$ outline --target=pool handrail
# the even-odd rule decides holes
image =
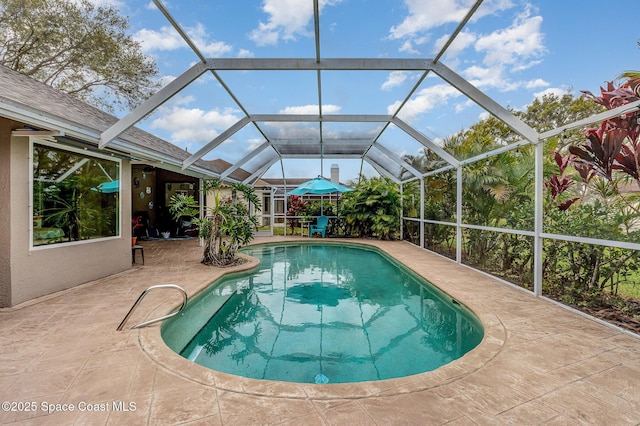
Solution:
[[[177,315],[181,313],[188,303],[188,297],[186,291],[178,285],[172,284],[161,284],[159,285],[152,286],[143,291],[131,308],[118,327],[117,326],[117,331],[121,331],[125,324],[146,295],[152,290],[160,288],[172,288],[178,290],[181,294],[183,298],[182,304],[178,310],[174,312],[164,316],[150,320],[134,325],[131,329],[141,328],[154,323],[159,322]]]

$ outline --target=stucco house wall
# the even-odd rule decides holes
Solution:
[[[31,219],[29,193],[30,172],[29,163],[29,142],[27,137],[11,137],[11,179],[10,190],[12,195],[11,210],[12,221],[11,226],[11,304],[15,305],[40,296],[76,286],[80,284],[126,270],[131,268],[131,227],[125,225],[121,214],[121,236],[97,240],[81,241],[59,245],[52,245],[30,248],[30,235],[29,231]],[[128,187],[124,186],[121,196],[122,212],[126,212],[129,217],[131,195]],[[126,181],[130,172],[130,165],[123,163],[122,173]]]
[[[10,177],[11,171],[10,162],[10,141],[12,126],[11,120],[0,119],[0,201],[0,242],[0,307],[11,305],[11,221],[10,207],[11,205]]]
[[[117,122],[117,118],[5,67],[0,66],[0,308],[11,307],[36,298],[130,269],[132,265],[131,239],[132,185],[120,185],[120,234],[112,237],[43,245],[31,245],[33,223],[31,207],[31,183],[30,137],[21,134],[40,130],[65,137],[80,145],[108,156],[110,150],[99,151],[97,147],[101,133]],[[186,170],[181,169],[182,163],[190,154],[171,144],[132,126],[117,139],[116,155],[122,159],[120,182],[131,182],[131,157],[139,164],[153,164],[160,169],[187,175],[198,179],[217,177],[221,171],[202,161],[196,162]],[[53,138],[49,141],[54,146],[60,143],[60,149],[69,149]],[[21,136],[11,132],[20,130]]]

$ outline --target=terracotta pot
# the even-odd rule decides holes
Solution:
[[[132,244],[132,246],[136,245],[137,239],[137,237],[133,237],[131,238]]]

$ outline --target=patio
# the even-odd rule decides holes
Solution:
[[[141,330],[114,330],[140,293],[150,285],[174,282],[186,289],[190,296],[227,271],[199,264],[201,249],[195,240],[144,242],[146,265],[134,264],[134,269],[10,308],[0,309],[0,384],[1,401],[14,401],[19,411],[0,411],[0,424],[397,424],[597,424],[636,425],[640,423],[640,339],[589,319],[497,281],[492,278],[403,242],[361,241],[381,248],[469,307],[484,322],[486,337],[479,347],[462,358],[432,372],[387,381],[339,385],[309,385],[249,380],[208,370],[183,359],[162,344],[158,324]],[[161,315],[180,303],[178,294],[159,291],[150,293],[131,320],[129,326],[145,317]],[[295,238],[256,238],[255,243],[297,239]],[[50,415],[44,411],[48,406],[55,410]]]

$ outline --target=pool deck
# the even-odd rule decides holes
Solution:
[[[361,241],[378,247],[420,274],[475,312],[485,325],[485,339],[473,352],[435,371],[400,379],[352,384],[307,385],[246,379],[212,371],[194,364],[172,352],[161,341],[158,324],[143,329],[116,331],[117,326],[140,293],[151,285],[173,283],[184,287],[191,296],[228,270],[200,265],[201,249],[195,240],[143,242],[146,263],[128,271],[11,308],[0,309],[0,400],[14,402],[15,411],[0,411],[0,424],[59,425],[184,424],[221,425],[276,424],[306,425],[347,424],[378,425],[400,424],[497,425],[546,424],[640,425],[640,339],[582,316],[403,242]],[[181,301],[176,291],[158,290],[150,293],[128,324],[167,313]],[[292,241],[297,238],[259,238],[253,242]]]

